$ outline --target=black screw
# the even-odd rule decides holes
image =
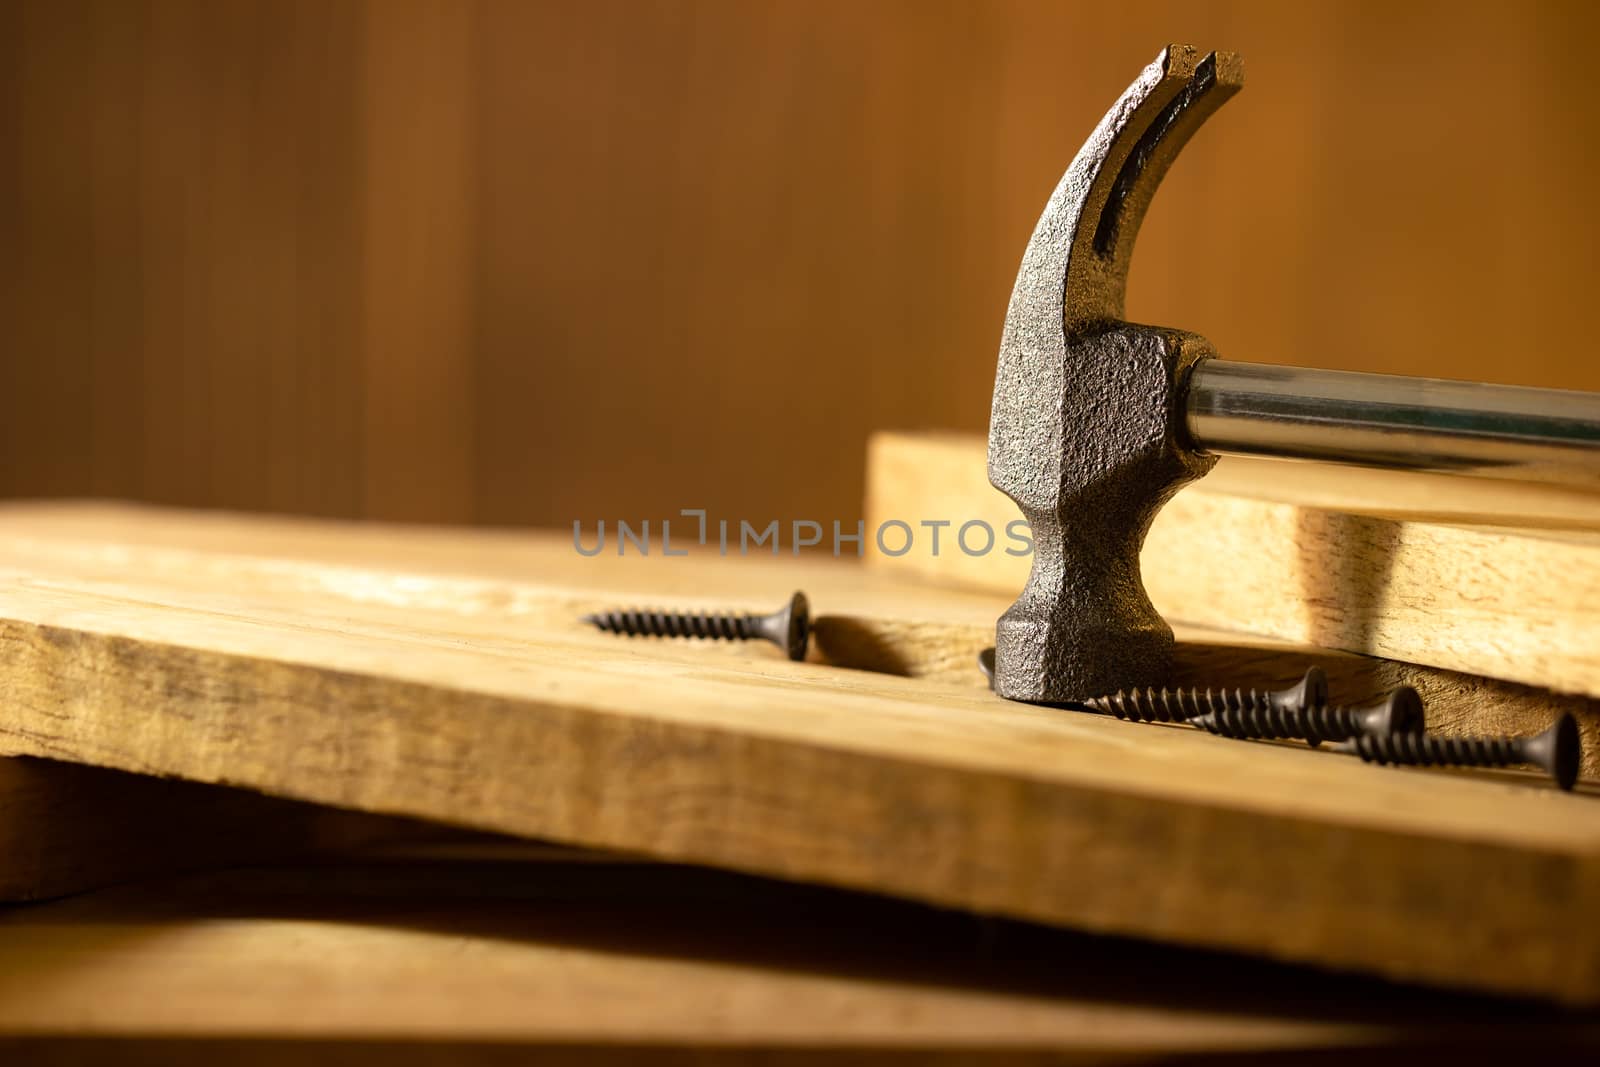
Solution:
[[[737,641],[760,639],[768,641],[783,649],[791,660],[803,660],[808,649],[810,626],[808,602],[803,592],[797,591],[783,607],[769,615],[739,614],[696,614],[633,610],[616,610],[587,615],[581,619],[605,632],[633,636],[682,637]]]
[[[1576,721],[1571,714],[1563,714],[1551,727],[1539,734],[1521,737],[1449,737],[1408,733],[1390,734],[1361,734],[1338,746],[1336,750],[1357,754],[1365,761],[1383,764],[1478,766],[1503,766],[1515,764],[1532,764],[1544,770],[1562,790],[1571,790],[1577,780],[1581,755],[1581,745]]]
[[[1293,709],[1327,703],[1327,682],[1321,668],[1312,665],[1299,683],[1279,691],[1264,691],[1252,689],[1192,689],[1150,688],[1122,691],[1081,702],[1089,709],[1133,721],[1173,722],[1191,720],[1203,715],[1219,715],[1236,709]]]
[[[1266,738],[1302,738],[1314,747],[1325,741],[1342,741],[1365,734],[1419,733],[1425,728],[1422,701],[1414,688],[1404,685],[1372,705],[1351,707],[1313,703],[1298,707],[1281,704],[1239,706],[1194,717],[1189,720],[1192,725],[1218,735],[1241,739]]]

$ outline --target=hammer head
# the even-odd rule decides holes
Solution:
[[[991,483],[1015,500],[1033,529],[1034,555],[1027,587],[997,624],[995,690],[1007,698],[1044,703],[1078,701],[1129,687],[1163,683],[1172,655],[1173,633],[1150,604],[1139,570],[1139,552],[1156,511],[1185,483],[1205,473],[1215,461],[1184,442],[1181,407],[1188,372],[1212,351],[1197,335],[1122,322],[1126,276],[1139,224],[1161,177],[1195,128],[1242,84],[1242,65],[1236,56],[1173,45],[1164,50],[1104,117],[1054,190],[1026,250],[1008,310],[998,364],[987,455]]]

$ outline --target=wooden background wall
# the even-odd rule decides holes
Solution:
[[[101,494],[183,504],[421,520],[540,524],[660,516],[697,504],[734,518],[855,517],[865,435],[876,427],[984,427],[998,334],[1017,260],[1047,193],[1101,111],[1169,38],[1243,52],[1251,84],[1191,146],[1149,215],[1129,292],[1133,317],[1204,331],[1228,357],[1600,389],[1590,326],[1600,210],[1594,195],[1600,110],[1592,72],[1596,6],[1399,2],[1037,3],[827,0],[538,3],[317,0],[0,0],[0,496]]]

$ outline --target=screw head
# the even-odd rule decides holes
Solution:
[[[809,646],[810,626],[808,601],[803,592],[796,591],[784,606],[766,616],[743,615],[746,625],[754,628],[748,635],[768,641],[781,648],[790,660],[799,661],[805,658]]]
[[[1543,765],[1559,788],[1565,791],[1573,788],[1579,776],[1581,760],[1581,739],[1575,718],[1569,713],[1563,713],[1556,723],[1543,733],[1529,740],[1525,748],[1530,758]]]
[[[1311,665],[1307,669],[1302,679],[1293,686],[1279,693],[1272,694],[1272,700],[1277,706],[1295,711],[1300,711],[1327,705],[1329,696],[1328,685],[1325,673],[1319,666]]]
[[[1425,730],[1425,714],[1423,704],[1417,691],[1412,686],[1400,686],[1366,710],[1361,719],[1369,732],[1379,734],[1417,733]]]
[[[1581,759],[1581,741],[1576,721],[1572,714],[1566,713],[1558,723],[1555,747],[1556,782],[1564,790],[1571,790],[1576,783],[1579,775]]]
[[[781,613],[784,624],[784,637],[783,646],[789,658],[794,661],[804,660],[808,649],[810,629],[809,608],[808,601],[803,592],[797,590]]]

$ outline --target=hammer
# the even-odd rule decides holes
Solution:
[[[1553,482],[1600,490],[1600,394],[1226,362],[1195,333],[1123,322],[1126,279],[1138,226],[1164,173],[1201,122],[1243,85],[1242,62],[1234,54],[1171,45],[1146,68],[1100,121],[1053,192],[1026,248],[1008,309],[999,353],[988,445],[989,480],[1015,502],[1031,525],[1035,549],[1027,586],[997,624],[993,687],[1007,699],[1062,704],[1165,681],[1173,653],[1174,635],[1147,598],[1139,567],[1139,551],[1156,512],[1181,486],[1207,473],[1220,453],[1242,453]]]

